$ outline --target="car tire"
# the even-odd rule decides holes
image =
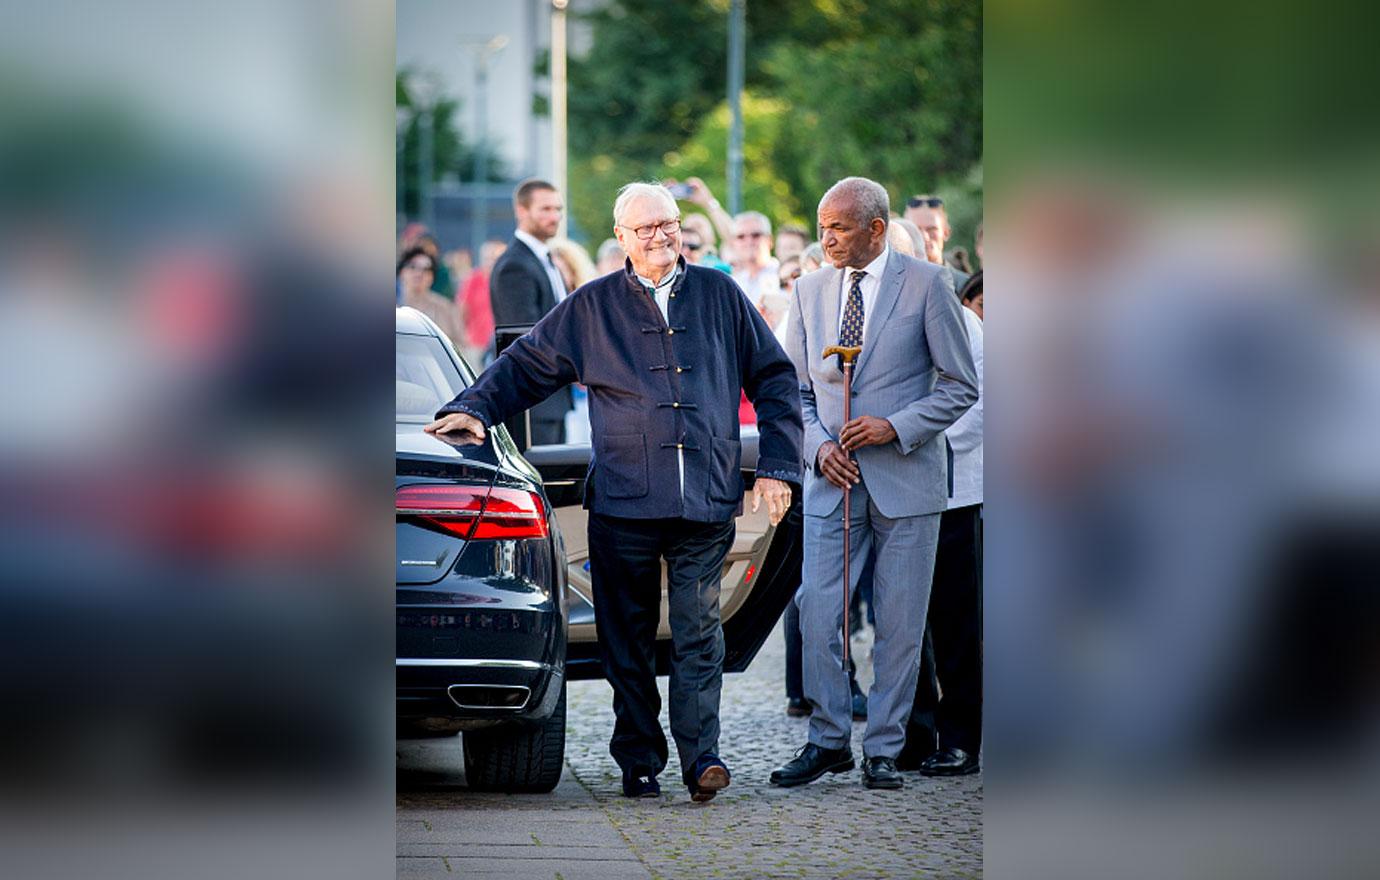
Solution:
[[[505,726],[462,734],[466,781],[472,790],[518,793],[547,793],[555,788],[563,771],[566,715],[566,689],[563,681],[556,708],[547,719],[536,724],[519,727]]]

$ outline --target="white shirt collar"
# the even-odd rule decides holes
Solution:
[[[673,267],[671,272],[666,275],[659,283],[655,283],[650,279],[639,274],[636,276],[643,285],[658,292],[668,287],[672,284],[679,273],[680,269],[679,261]]]
[[[544,264],[547,260],[549,249],[546,244],[530,234],[520,229],[515,232],[515,237],[529,247]]]

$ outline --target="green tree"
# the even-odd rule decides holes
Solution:
[[[951,217],[960,236],[970,237],[969,218],[980,216],[982,135],[981,3],[974,0],[755,0],[747,5],[746,93],[744,97],[744,204],[763,211],[776,221],[797,220],[812,225],[815,204],[824,190],[840,177],[858,173],[881,181],[897,201],[919,190],[937,191],[951,201]],[[592,48],[570,64],[570,205],[577,225],[600,240],[612,221],[606,216],[618,186],[632,179],[701,176],[723,197],[728,116],[725,102],[728,0],[688,4],[645,4],[612,0],[584,16],[592,28]]]

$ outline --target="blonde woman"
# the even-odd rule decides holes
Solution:
[[[553,238],[546,243],[551,252],[553,259],[565,282],[568,293],[599,277],[594,263],[583,247],[571,240],[560,238]]]

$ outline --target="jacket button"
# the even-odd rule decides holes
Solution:
[[[676,371],[677,373],[681,373],[683,372],[683,368],[678,366],[677,368],[676,366]]]
[[[677,402],[673,402],[673,408],[679,408],[681,403]]]
[[[674,329],[668,329],[668,335],[674,335],[675,331]]]
[[[685,445],[677,443],[676,448],[678,449],[683,449]]]

